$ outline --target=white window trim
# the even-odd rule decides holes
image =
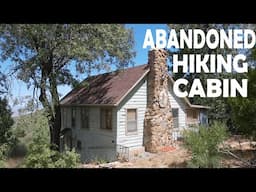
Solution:
[[[134,107],[128,107],[130,108],[126,108],[125,111],[125,135],[127,136],[134,135],[138,135],[138,108]],[[128,132],[127,123],[128,123],[127,120],[128,116],[126,115],[129,113],[127,113],[129,109],[135,109],[136,111],[136,124],[137,128],[136,131],[130,132]]]

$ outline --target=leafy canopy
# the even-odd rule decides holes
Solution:
[[[58,84],[65,84],[72,83],[74,79],[70,70],[65,66],[74,62],[78,71],[90,73],[92,69],[109,69],[109,66],[113,64],[119,67],[127,66],[131,59],[135,54],[132,50],[134,44],[132,30],[125,29],[124,25],[112,24],[16,24],[6,25],[2,24],[0,27],[0,38],[1,58],[5,60],[9,59],[15,63],[13,70],[18,72],[18,78],[26,82],[29,86],[33,83],[36,87],[40,87],[40,82],[42,75],[42,65],[47,66],[51,72],[55,74],[58,80]]]
[[[13,72],[17,74],[17,77],[27,83],[28,87],[32,85],[40,90],[39,99],[47,115],[49,129],[50,131],[50,142],[55,145],[58,150],[60,143],[60,121],[61,121],[59,96],[57,86],[63,84],[77,84],[76,76],[74,78],[74,67],[67,67],[73,64],[76,66],[76,70],[82,73],[89,73],[95,69],[101,69],[108,70],[113,65],[119,68],[127,66],[134,54],[132,49],[134,44],[131,30],[126,29],[124,25],[116,24],[14,24],[8,25],[4,24],[0,26],[0,47],[1,51],[0,55],[2,60],[11,60],[14,64],[12,68]]]

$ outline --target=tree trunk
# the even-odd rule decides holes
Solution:
[[[50,135],[51,149],[58,150],[60,150],[60,138],[61,122],[60,124],[61,120],[60,106],[57,106],[54,110],[55,112],[54,117],[48,120],[48,124],[50,129]]]
[[[52,127],[50,130],[51,132],[51,144],[54,144],[54,148],[52,149],[55,149],[59,151],[60,149],[60,138],[61,122],[60,124],[61,120],[60,106],[57,106],[54,111],[55,111],[55,117],[51,123]]]
[[[56,148],[56,150],[60,150],[60,140],[61,122],[61,117],[60,104],[59,97],[57,89],[56,73],[52,72],[49,77],[50,89],[50,91],[52,99],[51,105],[53,113],[53,117],[54,117],[51,123],[52,125],[52,129],[49,130],[52,130],[51,137],[51,144],[55,144],[54,145]]]
[[[61,118],[60,105],[59,98],[57,90],[56,73],[55,75],[51,64],[45,64],[43,65],[42,66],[42,76],[40,84],[40,95],[39,99],[47,113],[48,122],[50,133],[50,137],[51,149],[58,150],[60,150],[60,138],[61,122]],[[48,100],[46,92],[47,78],[49,81],[50,87],[51,101]]]

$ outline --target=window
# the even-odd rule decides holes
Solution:
[[[72,112],[71,116],[72,114],[71,120],[71,124],[72,128],[75,128],[76,124],[76,109],[74,108],[72,108],[71,114]]]
[[[68,127],[68,123],[67,118],[68,120],[67,112],[67,108],[62,108],[62,113],[63,111],[62,116],[62,126],[63,128],[67,128]]]
[[[127,109],[127,126],[126,124],[127,129],[127,133],[130,133],[137,132],[137,109]]]
[[[193,118],[196,119],[197,119],[197,111],[193,110]]]
[[[179,114],[178,111],[179,113],[178,108],[172,108],[173,123],[173,127],[176,128],[180,127],[179,126],[178,115]]]
[[[89,108],[81,108],[81,128],[85,129],[89,129]]]
[[[111,130],[112,128],[112,109],[104,108],[102,108],[101,111],[101,127],[102,129],[106,129]]]
[[[172,108],[172,112],[173,118],[177,118],[178,116],[178,108]]]

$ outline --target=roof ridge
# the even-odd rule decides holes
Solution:
[[[95,75],[89,76],[82,80],[78,85],[79,88],[79,85],[83,83],[90,78],[94,78],[102,75],[105,75],[113,73],[118,72],[123,69],[115,69],[117,70],[113,71],[102,73]],[[133,67],[129,67],[123,70],[124,71],[131,69],[132,69],[148,65],[149,64],[141,64],[143,65],[138,65]]]

